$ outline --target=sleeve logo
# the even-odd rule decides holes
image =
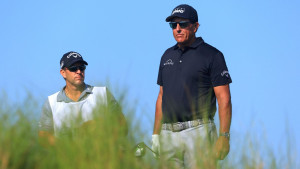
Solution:
[[[229,72],[225,70],[221,73],[221,76],[225,76],[224,75],[228,78],[229,78]]]

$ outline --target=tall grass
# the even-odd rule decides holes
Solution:
[[[134,120],[135,112],[133,108],[128,108],[130,103],[126,103],[126,115],[127,122],[130,127],[128,135],[124,136],[124,131],[116,117],[107,109],[97,109],[99,116],[96,117],[95,121],[77,128],[68,135],[63,136],[57,139],[54,145],[48,144],[47,139],[39,139],[37,135],[38,130],[37,113],[41,108],[36,99],[29,97],[21,104],[15,105],[6,101],[5,98],[0,98],[0,169],[47,169],[68,169],[72,168],[93,169],[113,169],[170,168],[162,159],[156,160],[151,156],[149,150],[147,156],[140,158],[135,157],[133,149],[136,143],[143,140],[137,140],[138,136],[143,136],[142,127]],[[246,137],[240,138],[242,144],[231,144],[231,149],[230,156],[218,165],[218,168],[230,169],[235,168],[255,169],[266,168],[278,169],[287,168],[295,169],[300,167],[295,156],[294,151],[287,150],[283,158],[277,156],[270,147],[261,144],[263,140],[257,139],[250,134]],[[122,96],[124,100],[119,101],[124,103],[126,97]],[[205,168],[205,166],[199,166],[199,168]],[[261,153],[264,149],[266,153]]]

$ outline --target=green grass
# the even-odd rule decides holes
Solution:
[[[137,139],[143,137],[142,127],[134,120],[135,112],[133,108],[128,108],[131,103],[126,103],[126,116],[130,129],[128,134],[125,138],[122,133],[124,132],[115,116],[111,116],[115,112],[110,112],[106,109],[97,109],[98,115],[94,123],[74,129],[70,134],[57,139],[54,145],[47,144],[47,140],[38,139],[37,135],[38,129],[36,113],[41,109],[36,100],[31,97],[22,103],[15,106],[2,98],[0,106],[0,169],[47,169],[68,169],[72,168],[93,169],[126,169],[169,168],[163,160],[156,160],[151,156],[149,150],[146,157],[140,158],[135,157],[133,149],[136,143],[142,141]],[[265,140],[258,139],[248,133],[248,137],[244,137],[238,138],[241,140],[240,144],[231,144],[231,148],[230,157],[219,164],[218,168],[230,169],[234,168],[257,169],[264,168],[281,169],[285,168],[290,169],[299,168],[297,154],[290,150],[289,145],[285,145],[287,150],[281,156],[275,155],[274,151],[266,144],[262,144]],[[203,165],[198,168],[205,168]]]

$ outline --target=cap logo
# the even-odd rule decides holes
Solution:
[[[62,61],[60,67],[62,68],[64,65],[64,61]]]
[[[177,8],[173,10],[172,15],[174,15],[176,13],[184,13],[185,12],[185,8]]]
[[[77,53],[71,53],[67,56],[68,60],[71,56],[75,58],[79,57],[83,57],[79,54]]]

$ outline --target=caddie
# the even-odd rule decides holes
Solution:
[[[84,82],[85,76],[85,71],[88,64],[78,52],[70,51],[63,55],[60,61],[60,73],[65,80],[66,84],[61,90],[49,96],[48,97],[43,106],[39,124],[39,137],[47,137],[52,145],[55,141],[55,138],[63,135],[73,130],[71,128],[77,128],[94,120],[94,116],[93,112],[95,108],[99,108],[99,106],[105,106],[110,105],[111,111],[113,113],[117,113],[116,115],[120,120],[118,126],[123,127],[125,132],[127,132],[127,127],[125,118],[118,103],[116,101],[113,96],[106,87],[96,87],[89,85]]]

